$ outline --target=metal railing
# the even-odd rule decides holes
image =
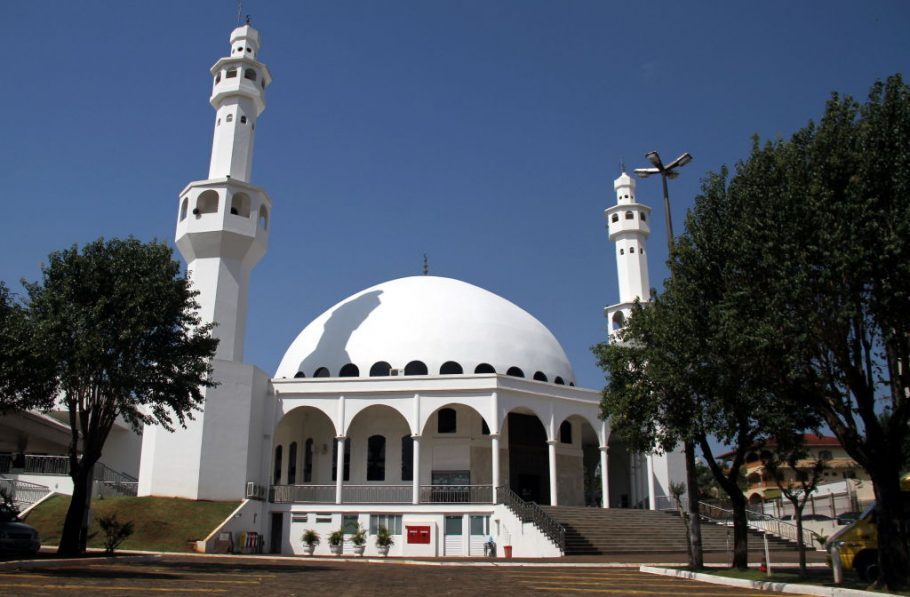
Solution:
[[[747,526],[755,530],[773,535],[790,541],[797,542],[798,532],[796,525],[757,511],[747,509]],[[716,505],[703,502],[699,502],[699,510],[702,517],[712,522],[727,525],[733,525],[733,511]],[[803,544],[812,549],[817,542],[821,545],[821,536],[813,531],[802,527]]]
[[[36,502],[51,492],[48,487],[41,485],[13,479],[6,479],[0,479],[0,486],[18,508],[22,509]]]
[[[93,478],[94,481],[114,490],[122,495],[135,497],[138,492],[138,480],[130,475],[115,470],[102,463],[99,462],[94,465]]]
[[[526,502],[507,486],[499,486],[496,491],[498,504],[506,505],[522,522],[531,522],[561,550],[565,552],[565,527],[534,502]]]
[[[419,490],[419,503],[458,503],[493,504],[493,485],[420,485]]]
[[[31,454],[19,455],[21,467],[13,467],[17,459],[10,455],[0,455],[0,473],[10,473],[14,468],[21,469],[22,474],[47,475],[58,475],[65,476],[70,474],[70,463],[69,456],[53,455],[35,455]],[[94,466],[93,481],[124,495],[137,496],[138,481],[135,477],[115,470],[98,461]]]
[[[418,502],[422,504],[493,504],[493,485],[419,485],[418,490]],[[343,484],[342,489],[342,504],[408,504],[413,502],[413,485]],[[337,486],[333,485],[275,485],[270,488],[269,499],[275,503],[335,503]]]
[[[335,503],[336,499],[336,485],[274,485],[270,487],[269,496],[269,501],[276,503]]]

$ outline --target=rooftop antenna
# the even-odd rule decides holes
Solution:
[[[426,253],[424,253],[423,256],[423,268],[422,272],[424,276],[430,275],[429,274],[428,258]]]

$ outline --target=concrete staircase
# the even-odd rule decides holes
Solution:
[[[686,552],[686,538],[684,522],[676,513],[634,509],[579,507],[557,507],[541,506],[547,513],[561,523],[566,529],[565,555],[589,555],[619,553],[649,553]],[[733,528],[702,521],[702,537],[705,551],[726,551],[728,547],[732,549]],[[763,550],[762,533],[749,529],[749,550]],[[769,543],[772,549],[796,549],[795,544],[769,535]]]

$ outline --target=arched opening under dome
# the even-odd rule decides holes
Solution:
[[[339,373],[339,377],[359,377],[359,369],[356,365],[352,363],[348,363],[341,368]]]
[[[419,360],[415,360],[408,363],[405,367],[404,371],[404,375],[408,376],[421,375],[428,375],[428,369],[426,364]]]
[[[440,375],[452,375],[463,374],[463,370],[462,366],[458,363],[453,361],[447,361],[441,366],[439,371]]]
[[[439,406],[426,420],[419,436],[419,449],[422,454],[419,475],[421,490],[420,502],[443,503],[491,503],[493,499],[492,441],[489,434],[483,434],[486,423],[481,414],[468,404],[450,403]]]
[[[324,412],[311,406],[301,406],[287,412],[279,421],[272,433],[273,441],[273,482],[276,500],[280,502],[306,501],[334,503],[335,489],[332,479],[332,448],[337,434],[334,424]],[[293,448],[294,456],[286,456]],[[300,472],[298,463],[303,464]]]
[[[540,371],[536,371],[533,376],[533,379],[537,381],[547,382],[548,380],[547,376],[542,372]]]
[[[572,415],[564,420],[559,426],[559,440],[556,446],[558,484],[558,504],[566,506],[589,506],[598,507],[602,505],[602,490],[600,462],[600,441],[593,425],[587,418],[579,415]]]
[[[298,371],[294,376],[294,378],[306,378],[306,374],[302,371]]]
[[[565,385],[565,383],[562,377],[560,376],[556,376],[554,379],[554,383],[558,385]]]
[[[315,378],[321,378],[330,377],[330,373],[328,367],[319,367],[314,371],[313,376]]]
[[[383,361],[379,361],[372,365],[370,369],[369,376],[372,377],[385,377],[390,375],[391,367],[390,363]]]
[[[507,371],[507,375],[517,377],[524,378],[525,376],[523,370],[518,367],[512,366]]]
[[[536,414],[526,408],[519,408],[508,413],[505,427],[508,440],[508,473],[509,485],[514,492],[525,501],[533,501],[539,504],[550,504],[549,460],[546,429]]]
[[[495,374],[496,372],[495,368],[491,365],[487,363],[480,363],[475,367],[474,374]]]
[[[648,488],[647,483],[647,464],[644,455],[631,451],[625,443],[615,434],[611,434],[608,441],[608,464],[609,504],[610,508],[631,508],[646,505]]]

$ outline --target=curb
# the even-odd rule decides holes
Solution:
[[[668,568],[653,566],[643,565],[638,568],[641,572],[671,577],[681,578],[714,584],[749,589],[826,597],[880,597],[894,594],[888,593],[833,587],[824,587],[816,585],[760,581],[752,581],[745,579],[727,578],[709,574],[693,572],[676,568]]]
[[[86,565],[96,563],[102,563],[106,564],[117,563],[143,563],[161,560],[161,555],[157,554],[146,554],[144,555],[83,558],[47,559],[25,560],[16,560],[4,562],[0,562],[0,571],[12,571],[24,569],[45,568],[52,568],[63,567],[78,564]]]

